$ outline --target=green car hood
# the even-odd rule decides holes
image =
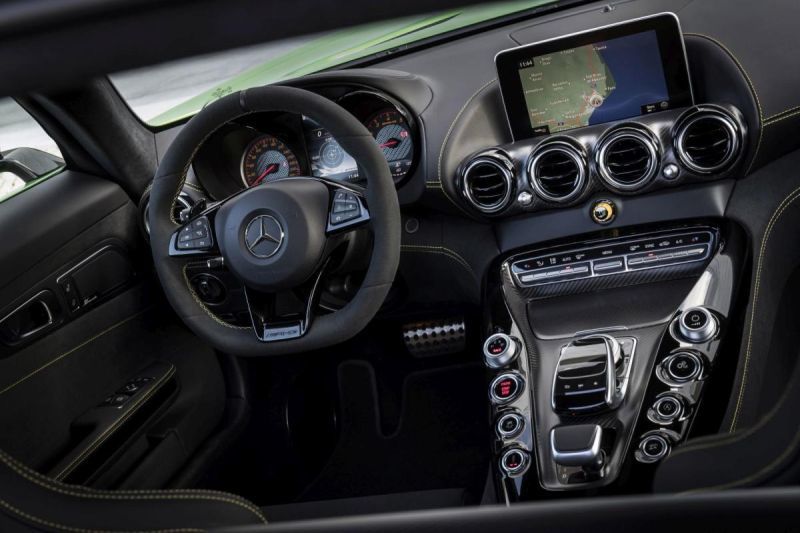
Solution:
[[[554,2],[550,0],[527,0],[497,3],[430,15],[398,19],[344,29],[319,36],[282,55],[250,69],[224,82],[209,90],[199,94],[147,121],[154,126],[162,126],[191,117],[211,101],[236,91],[277,82],[332,68],[345,63],[374,54],[401,47],[410,43],[489,20]]]

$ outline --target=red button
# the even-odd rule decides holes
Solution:
[[[518,388],[518,381],[511,377],[507,377],[496,381],[494,388],[494,394],[498,399],[505,400],[513,397],[517,394]]]

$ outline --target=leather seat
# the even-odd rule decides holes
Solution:
[[[198,531],[225,526],[265,525],[267,521],[258,507],[241,497],[223,492],[196,490],[101,491],[57,482],[31,470],[0,450],[0,531],[140,531],[181,532]]]

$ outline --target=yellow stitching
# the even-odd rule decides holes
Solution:
[[[0,505],[9,511],[25,520],[50,528],[63,531],[78,533],[108,533],[121,532],[122,530],[102,530],[78,528],[57,523],[31,515],[9,504],[5,500],[0,500]],[[171,529],[141,530],[139,533],[201,533],[207,530],[192,528],[175,528]],[[131,530],[124,530],[126,533],[138,533]]]
[[[183,268],[183,276],[186,284],[191,295],[195,301],[207,315],[219,324],[232,329],[244,330],[251,329],[250,327],[237,326],[224,321],[215,315],[201,300],[194,290],[188,278],[187,269],[193,263],[187,263]]]
[[[259,509],[246,500],[238,496],[219,491],[182,489],[178,490],[120,490],[109,493],[84,487],[67,485],[30,469],[24,465],[16,461],[4,452],[0,451],[0,460],[15,472],[31,482],[48,490],[75,497],[116,500],[124,500],[128,499],[135,500],[172,499],[209,499],[213,501],[223,501],[241,506],[258,515],[261,520],[266,521]],[[84,492],[75,492],[75,489],[79,489]]]
[[[130,321],[147,311],[149,309],[145,309],[136,313],[113,325],[53,359],[47,363],[19,379],[13,383],[0,390],[1,395],[17,386],[55,363],[77,351],[101,337]]]
[[[721,47],[735,63],[745,78],[757,104],[759,116],[759,133],[753,157],[751,162],[746,172],[748,175],[756,161],[762,140],[764,121],[764,114],[762,106],[754,84],[742,64],[728,47],[718,40],[708,35],[697,33],[687,33],[684,35],[691,35],[707,39]]]
[[[426,183],[438,184],[441,186],[442,182],[442,164],[443,156],[453,130],[456,124],[471,102],[481,93],[490,86],[495,83],[496,79],[492,79],[479,88],[474,94],[470,96],[460,109],[450,125],[443,140],[439,153],[437,164],[437,175],[438,181],[426,181]],[[450,196],[445,188],[440,186],[442,192],[447,199],[462,212],[468,213],[464,207],[456,202]]]
[[[437,253],[449,257],[457,262],[471,274],[476,280],[479,279],[473,268],[471,266],[463,257],[456,252],[448,248],[441,246],[406,245],[401,245],[401,250],[412,252],[418,252]]]
[[[798,430],[789,444],[780,455],[764,467],[749,476],[723,484],[697,488],[682,492],[684,494],[702,492],[714,490],[721,490],[734,487],[751,482],[759,477],[763,474],[772,470],[787,458],[795,449],[800,442],[800,430]]]
[[[743,399],[747,381],[749,362],[751,354],[753,323],[757,306],[761,279],[761,275],[763,268],[763,260],[770,235],[775,223],[787,207],[799,197],[800,187],[798,187],[787,196],[776,209],[767,225],[760,249],[753,296],[753,304],[751,309],[750,322],[748,328],[748,338],[741,384],[736,406],[730,428],[729,433],[735,431],[739,413]]]
[[[193,184],[189,182],[185,182],[182,187],[187,187],[199,192],[205,193],[205,191],[203,188]]]
[[[38,477],[31,476],[26,466],[16,464],[4,453],[0,453],[0,459],[13,471],[33,483],[48,490],[64,495],[87,499],[112,500],[122,501],[129,500],[200,500],[217,501],[234,505],[241,507],[255,514],[262,522],[267,523],[266,519],[258,508],[238,496],[216,491],[191,491],[187,490],[173,491],[126,491],[104,492],[89,490],[82,492],[71,490],[70,486],[47,478],[35,472],[29,471]],[[44,478],[46,482],[41,481],[36,477]]]
[[[729,434],[723,438],[719,438],[712,440],[710,439],[706,442],[702,442],[698,444],[681,447],[669,456],[672,458],[691,452],[700,450],[734,443],[745,439],[761,430],[775,415],[779,410],[791,391],[787,388],[782,394],[779,400],[773,405],[768,413],[755,425],[742,432],[733,434]]]
[[[764,122],[764,126],[772,125],[794,116],[800,115],[800,107],[796,108],[792,108],[795,110],[787,110],[783,112],[776,114],[769,118]]]
[[[67,475],[74,470],[78,463],[82,461],[102,444],[108,437],[112,433],[138,410],[138,408],[159,390],[160,390],[166,381],[175,374],[175,367],[171,364],[169,371],[154,384],[147,393],[139,397],[129,408],[127,412],[104,431],[80,454],[71,461],[60,473],[55,476],[58,479],[62,479]]]
[[[495,83],[496,79],[492,79],[479,88],[476,92],[471,95],[463,105],[451,123],[445,136],[440,149],[437,165],[437,172],[438,182],[442,183],[442,161],[444,152],[450,136],[457,122],[468,106],[476,97],[491,85]]]

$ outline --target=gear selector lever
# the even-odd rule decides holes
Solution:
[[[617,369],[623,362],[623,356],[620,344],[615,338],[609,335],[598,334],[577,339],[563,348],[555,373],[552,400],[554,411],[562,413],[569,413],[577,415],[616,408],[622,399],[622,392],[618,386]]]

